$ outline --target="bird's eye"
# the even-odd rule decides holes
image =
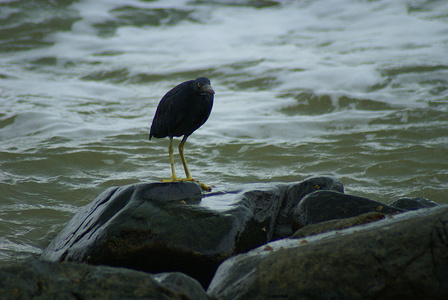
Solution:
[[[200,83],[198,83],[198,87],[201,88],[202,84]]]

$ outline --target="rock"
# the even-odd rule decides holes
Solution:
[[[293,213],[296,206],[303,197],[313,192],[325,190],[331,190],[343,193],[344,189],[342,184],[336,177],[329,177],[313,176],[295,185],[289,186],[286,193],[286,198],[281,207],[275,232],[274,239],[284,238],[289,236],[294,232],[296,228],[293,228],[294,220]]]
[[[314,224],[325,221],[336,219],[342,219],[357,216],[369,212],[380,212],[385,214],[389,214],[403,212],[402,209],[390,207],[384,204],[365,198],[351,195],[347,195],[336,191],[316,191],[316,192],[309,194],[301,200],[294,210],[294,223],[297,224],[295,228],[299,228],[309,224]]]
[[[344,219],[339,219],[321,222],[320,223],[307,225],[304,227],[296,231],[290,238],[300,238],[334,230],[339,230],[351,227],[381,220],[385,218],[385,214],[378,212],[370,212],[358,216]]]
[[[231,224],[223,222],[221,214],[203,209],[195,205],[201,201],[202,193],[199,185],[191,182],[166,183],[138,184],[109,189],[102,193],[91,203],[79,211],[44,251],[40,259],[51,261],[85,262],[90,264],[116,266],[124,267],[154,273],[177,271],[192,275],[202,283],[208,282],[219,264],[224,259],[220,255],[229,248],[228,244],[234,241],[222,240]],[[223,228],[215,228],[217,223],[221,224]]]
[[[51,261],[85,262],[90,264],[99,265],[119,266],[154,273],[179,271],[195,278],[205,287],[208,285],[216,269],[221,262],[232,255],[248,251],[278,237],[276,229],[281,225],[283,234],[289,229],[289,236],[293,232],[287,216],[292,216],[293,202],[297,203],[302,196],[317,189],[336,188],[341,191],[342,185],[336,178],[314,177],[301,182],[254,184],[241,185],[222,191],[215,188],[214,192],[202,195],[200,185],[190,182],[138,184],[109,189],[100,195],[91,203],[79,211],[44,251],[40,259]],[[206,203],[212,203],[210,207],[220,207],[212,210]]]
[[[208,299],[205,292],[197,281],[181,273],[176,273],[153,275],[142,272],[121,268],[116,268],[104,266],[92,266],[84,264],[64,263],[54,263],[39,261],[34,261],[0,268],[0,294],[3,299],[174,299]]]
[[[401,198],[389,203],[389,206],[401,209],[408,211],[411,210],[417,210],[417,209],[433,207],[438,205],[437,203],[428,199],[419,197],[415,197],[411,198]]]
[[[188,276],[182,273],[174,272],[169,273],[159,273],[153,275],[153,279],[157,282],[163,287],[173,292],[176,297],[175,298],[179,295],[181,299],[208,299],[204,289],[199,282]]]
[[[325,233],[303,239],[286,239],[273,242],[244,254],[240,254],[225,261],[218,269],[207,291],[208,296],[214,299],[325,299],[448,299],[448,206],[440,206],[433,208],[420,210],[392,216],[380,221],[344,230],[340,232]]]

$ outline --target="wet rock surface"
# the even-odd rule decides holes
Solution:
[[[386,214],[390,214],[403,212],[404,210],[386,205],[366,198],[345,194],[335,191],[316,191],[316,192],[309,194],[298,203],[294,211],[294,223],[297,229],[306,225],[319,223],[325,221],[353,217],[370,212],[380,212]]]
[[[8,273],[33,274],[27,282],[18,277],[17,282],[23,284],[18,289],[14,280],[9,280],[3,288],[10,293],[22,291],[36,295],[36,278],[46,278],[41,269],[49,270],[71,282],[61,284],[63,295],[88,298],[95,295],[86,278],[94,278],[100,292],[114,282],[104,281],[99,274],[108,274],[118,281],[128,270],[134,280],[148,281],[149,288],[154,285],[158,298],[202,299],[205,288],[210,299],[270,299],[274,298],[303,299],[446,299],[448,287],[448,206],[421,208],[434,205],[432,201],[412,198],[392,205],[387,205],[361,197],[343,194],[344,189],[340,181],[334,177],[316,176],[299,182],[246,184],[214,188],[213,193],[203,193],[200,186],[193,182],[136,184],[108,189],[76,214],[42,254],[43,265],[27,265],[1,271],[5,279]],[[54,278],[37,284],[39,295],[54,295]],[[138,291],[142,296],[152,292],[140,287],[137,282],[131,282],[126,289],[128,279],[123,279],[122,286],[129,293]],[[85,295],[79,292],[74,282],[87,287]],[[66,262],[78,262],[82,271],[76,271],[76,264]],[[144,273],[149,278],[136,279]],[[108,269],[104,266],[124,267]],[[66,271],[67,265],[75,271]]]
[[[417,209],[433,207],[437,206],[439,205],[435,202],[425,198],[419,197],[415,197],[411,198],[401,198],[396,200],[389,203],[389,206],[405,210],[407,211],[412,210],[417,210]]]
[[[326,190],[344,193],[344,188],[341,182],[334,177],[315,176],[302,181],[297,184],[288,186],[286,194],[286,199],[282,202],[282,206],[279,213],[277,225],[275,231],[274,239],[277,239],[290,236],[295,231],[293,214],[295,208],[302,199],[309,194],[313,193],[313,192]]]
[[[181,273],[173,273],[153,275],[147,273],[121,268],[116,268],[104,266],[92,266],[84,264],[66,263],[55,263],[38,261],[24,263],[0,268],[0,294],[2,299],[209,299],[200,284],[195,280]]]
[[[95,265],[119,266],[153,273],[179,271],[199,280],[204,287],[208,285],[220,263],[232,255],[245,252],[285,235],[291,235],[293,231],[290,220],[292,216],[292,209],[304,195],[319,190],[330,189],[343,190],[342,185],[335,177],[313,177],[300,182],[285,183],[250,184],[202,195],[200,186],[192,182],[138,184],[109,189],[100,195],[91,203],[78,212],[42,254],[41,259],[51,261],[84,262]],[[227,203],[221,210],[211,210],[202,204],[208,201]]]
[[[378,212],[370,212],[358,216],[349,218],[326,221],[315,224],[311,224],[303,227],[295,232],[290,238],[299,238],[303,237],[310,236],[334,230],[339,230],[369,223],[384,219],[386,216],[385,214]]]
[[[441,206],[435,208],[391,216],[383,220],[341,231],[337,234],[326,233],[302,239],[285,239],[273,242],[244,254],[240,254],[225,261],[219,268],[207,292],[211,298],[222,299],[271,299],[275,298],[296,299],[448,299],[448,206]]]

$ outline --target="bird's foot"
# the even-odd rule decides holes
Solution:
[[[213,186],[208,186],[203,183],[202,183],[198,181],[196,181],[201,187],[202,189],[208,192],[212,191],[211,190],[211,187]]]
[[[189,181],[197,183],[201,186],[202,189],[208,192],[212,191],[211,190],[211,186],[208,186],[203,183],[202,183],[197,180],[192,179],[194,178],[185,178],[187,179],[182,179],[182,181]]]

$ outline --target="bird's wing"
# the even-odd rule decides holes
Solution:
[[[182,83],[176,86],[170,90],[165,94],[161,100],[162,102],[165,98],[169,98],[172,97],[180,91],[189,81]]]
[[[185,95],[181,92],[184,88],[188,82],[183,82],[185,83],[180,84],[169,91],[165,94],[158,105],[151,129],[150,136],[159,137],[164,137],[169,136],[177,133],[173,132],[182,121],[182,112],[185,108],[184,109],[185,101]]]

